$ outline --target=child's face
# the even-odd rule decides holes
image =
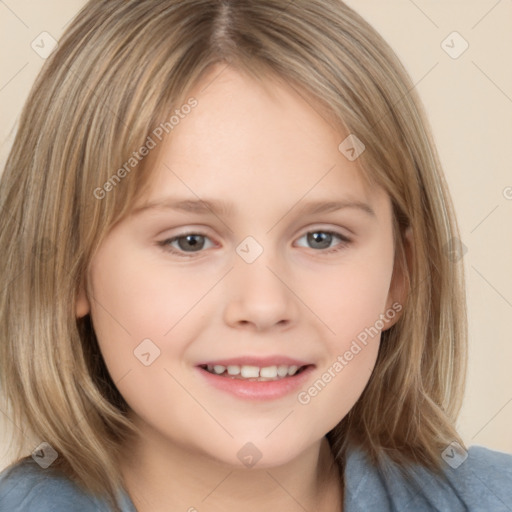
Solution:
[[[145,209],[125,219],[110,232],[92,261],[88,294],[79,296],[77,314],[91,313],[101,350],[114,382],[130,406],[147,442],[164,441],[230,464],[243,464],[236,453],[249,441],[263,454],[259,466],[276,465],[292,459],[321,439],[348,413],[366,386],[377,358],[380,336],[374,330],[394,324],[389,311],[396,298],[390,294],[394,257],[391,202],[383,191],[367,189],[355,165],[337,149],[344,137],[328,125],[294,90],[274,87],[274,98],[228,67],[202,92],[202,88],[222,69],[218,68],[191,93],[199,104],[175,126],[170,139],[160,143],[149,195],[138,204],[206,200],[227,202],[228,211],[183,211],[165,207]],[[260,366],[274,366],[273,359],[290,358],[313,366],[304,374],[272,385],[207,376],[198,364],[249,358],[271,358]],[[301,209],[311,202],[325,203],[334,201],[358,201],[370,205],[375,215],[354,206],[322,213],[304,213]],[[167,247],[158,244],[187,233],[202,235],[168,242]],[[346,246],[338,236],[328,237],[329,230],[351,240]],[[220,389],[211,383],[222,380],[230,389]],[[243,396],[251,385],[255,396]]]

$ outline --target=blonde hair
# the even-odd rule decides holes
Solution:
[[[66,31],[39,74],[22,113],[20,125],[1,180],[0,201],[2,219],[0,235],[1,259],[0,329],[1,385],[14,423],[28,429],[25,434],[50,443],[60,455],[53,465],[90,491],[113,499],[122,481],[116,461],[124,442],[136,433],[126,413],[127,406],[105,368],[89,316],[76,320],[76,294],[86,278],[91,258],[110,228],[126,215],[149,181],[150,169],[144,159],[114,183],[110,178],[187,99],[187,93],[215,63],[225,63],[261,82],[272,75],[314,99],[320,112],[347,134],[355,134],[367,147],[357,161],[365,178],[387,191],[393,204],[396,268],[404,271],[409,292],[399,322],[383,333],[375,370],[356,405],[327,436],[340,469],[348,442],[358,442],[376,462],[384,453],[402,465],[414,462],[440,472],[442,449],[455,440],[465,446],[453,427],[461,405],[466,369],[466,307],[462,264],[448,257],[446,247],[459,237],[454,211],[424,110],[409,76],[390,47],[368,23],[339,0],[254,1],[216,0],[93,0],[87,3]],[[413,230],[409,261],[406,257],[405,229]],[[22,432],[12,429],[20,450],[28,449]],[[99,198],[94,192],[110,180],[109,192]]]

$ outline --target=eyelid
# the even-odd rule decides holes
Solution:
[[[191,257],[202,254],[205,250],[203,249],[196,251],[187,252],[178,250],[172,247],[170,244],[178,239],[186,237],[192,235],[196,235],[201,236],[211,241],[215,245],[210,236],[200,229],[189,229],[189,230],[167,237],[155,243],[165,251],[169,253],[174,254],[185,257]]]
[[[215,245],[214,240],[201,228],[195,229],[190,227],[189,229],[173,235],[157,242],[157,245],[167,252],[182,257],[188,258],[197,257],[206,251],[203,248],[196,251],[187,252],[176,249],[171,246],[171,243],[181,238],[192,235],[196,235],[201,236],[209,240]],[[300,236],[296,236],[294,239],[295,242],[312,233],[326,233],[338,238],[341,241],[333,247],[324,249],[319,249],[309,248],[310,250],[319,254],[319,255],[337,252],[353,243],[353,238],[345,234],[341,231],[341,227],[334,228],[330,227],[313,227],[301,232]]]
[[[294,241],[300,238],[309,233],[322,232],[329,233],[338,236],[343,239],[347,241],[352,241],[356,238],[356,234],[354,231],[342,226],[334,226],[331,224],[323,224],[313,224],[313,227],[309,227],[301,229],[298,233],[298,235],[294,237]]]
[[[324,249],[316,249],[308,248],[312,251],[320,255],[327,254],[341,250],[341,248],[347,247],[353,243],[353,239],[347,236],[341,232],[336,230],[323,228],[317,229],[309,229],[295,240],[299,240],[311,233],[325,233],[337,238],[341,241],[333,247]]]

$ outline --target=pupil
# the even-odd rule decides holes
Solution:
[[[314,244],[320,243],[321,247],[316,247],[321,249],[326,248],[330,246],[332,235],[328,233],[318,232],[314,232],[316,233],[312,233],[308,234],[308,242],[312,244],[314,248]]]
[[[181,249],[186,250],[191,248],[195,250],[201,249],[204,245],[204,237],[201,235],[188,235],[179,238],[178,243]],[[183,240],[186,240],[186,243],[182,243]],[[199,237],[200,241],[196,241]],[[188,247],[186,244],[189,244]]]

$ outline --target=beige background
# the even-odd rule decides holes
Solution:
[[[511,335],[512,303],[512,67],[509,62],[512,45],[512,0],[506,0],[346,0],[349,4],[371,23],[393,47],[406,66],[425,104],[457,210],[463,243],[467,248],[464,260],[467,275],[470,337],[469,377],[463,409],[458,422],[459,431],[468,445],[480,445],[512,453],[512,339]],[[31,42],[45,30],[57,40],[67,24],[84,2],[80,0],[54,0],[42,2],[5,0],[0,2],[0,111],[2,122],[0,126],[0,165],[2,169],[10,147],[20,111],[35,77],[44,61],[31,47]],[[440,43],[455,30],[470,44],[468,50],[455,59],[447,54]],[[6,443],[0,434],[0,468],[6,464]],[[452,53],[460,48],[461,40],[448,38]],[[6,415],[0,412],[0,432]]]

